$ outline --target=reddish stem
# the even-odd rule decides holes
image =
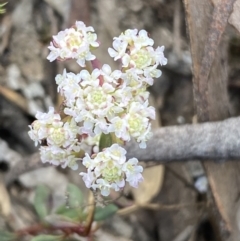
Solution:
[[[93,69],[97,69],[95,68],[100,69],[101,69],[102,66],[100,62],[96,57],[95,59],[91,61],[92,67]]]
[[[43,224],[37,224],[21,230],[18,230],[16,233],[19,237],[22,236],[29,234],[31,235],[35,235],[41,232],[46,231],[51,232],[59,230],[61,230],[64,234],[69,235],[73,233],[75,233],[83,237],[83,236],[87,236],[85,234],[85,227],[79,225],[77,226],[68,227],[66,226],[46,226]]]

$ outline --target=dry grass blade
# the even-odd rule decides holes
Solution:
[[[8,192],[5,187],[3,182],[0,181],[0,212],[3,216],[8,217],[11,211],[11,207],[10,200]]]
[[[7,99],[23,110],[24,112],[28,113],[28,103],[26,99],[22,96],[16,92],[8,88],[1,86],[0,87],[0,94],[4,96]]]

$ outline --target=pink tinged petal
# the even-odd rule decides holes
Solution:
[[[125,185],[125,180],[124,179],[120,180],[118,183],[117,181],[117,185],[121,188],[123,188]]]
[[[139,182],[142,182],[143,180],[142,174],[138,173],[136,174],[135,175],[130,177],[126,179],[132,187],[137,188],[138,188]]]
[[[82,172],[78,175],[81,175],[84,182],[87,188],[91,188],[92,185],[94,181],[95,180],[94,175],[91,171],[87,170],[89,171],[86,173]]]

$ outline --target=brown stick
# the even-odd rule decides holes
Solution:
[[[126,146],[128,158],[135,157],[141,160],[159,162],[182,161],[197,159],[204,160],[211,159],[221,163],[224,160],[235,160],[240,159],[240,118],[231,118],[220,122],[215,122],[191,125],[164,127],[155,131],[153,137],[148,141],[146,149],[139,149],[138,144],[131,142]]]
[[[240,117],[237,117],[218,122],[213,122],[200,124],[177,126],[163,127],[155,130],[152,138],[148,141],[146,149],[140,149],[136,142],[131,142],[126,145],[127,157],[130,158],[135,157],[142,161],[151,161],[165,163],[173,161],[184,161],[196,159],[203,160],[207,160],[211,159],[221,163],[224,160],[240,160]],[[44,166],[50,166],[47,164],[42,164],[40,160],[39,153],[38,153],[26,158],[20,163],[11,169],[5,177],[5,181],[8,185],[20,175],[29,171],[32,171]]]

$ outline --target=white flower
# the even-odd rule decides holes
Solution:
[[[144,70],[144,77],[145,75],[144,81],[149,85],[153,85],[153,80],[154,82],[153,78],[159,78],[161,76],[162,72],[161,70],[157,69],[157,65],[153,65],[155,66],[146,67]]]
[[[63,75],[57,75],[56,80],[57,85],[58,83],[58,90],[65,98],[68,104],[69,103],[73,103],[76,97],[80,95],[81,89],[79,85],[79,84],[81,80],[80,74],[75,75],[74,73],[65,73],[65,69]]]
[[[53,123],[59,123],[59,122],[61,119],[60,115],[54,113],[54,109],[53,107],[49,107],[49,112],[47,113],[43,113],[39,111],[37,112],[36,117],[37,120],[34,121],[30,127],[30,131],[28,133],[31,139],[35,142],[35,146],[39,143],[41,143],[43,139],[47,138],[49,130],[49,128],[52,124]]]
[[[113,144],[111,147],[107,148],[95,155],[91,158],[87,153],[83,160],[83,164],[87,169],[87,173],[81,172],[80,174],[83,178],[83,180],[88,188],[92,188],[95,190],[99,189],[103,196],[108,196],[111,189],[118,191],[125,186],[125,179],[131,184],[129,185],[135,186],[142,180],[141,177],[142,167],[137,165],[137,159],[126,161],[126,151],[121,147],[117,144]]]
[[[74,170],[76,170],[78,167],[77,161],[79,161],[79,158],[76,158],[72,151],[67,149],[63,149],[57,146],[41,146],[40,149],[40,156],[43,163],[45,163],[49,162],[49,163],[57,166],[61,165],[62,168],[66,168],[67,166]]]
[[[61,118],[59,114],[55,114],[54,108],[53,107],[49,107],[49,112],[47,113],[43,113],[39,111],[37,111],[36,118],[37,119],[43,124],[50,124],[55,120],[61,120]]]
[[[165,48],[164,46],[160,47],[157,47],[156,51],[155,49],[155,53],[154,55],[156,64],[165,65],[167,64],[167,60],[164,56],[164,53],[163,52]]]
[[[97,41],[97,36],[94,32],[94,29],[91,27],[86,27],[83,22],[77,21],[75,25],[72,27],[63,31],[60,31],[57,35],[53,36],[53,41],[51,42],[49,47],[50,53],[47,58],[51,62],[56,59],[61,60],[72,59],[76,59],[78,64],[83,67],[85,67],[85,61],[89,61],[95,59],[95,56],[91,54],[90,49],[94,47],[98,47],[99,45]]]
[[[123,169],[125,171],[126,175],[126,181],[129,182],[130,185],[136,188],[138,187],[139,182],[142,182],[143,180],[142,174],[141,174],[143,170],[142,166],[136,165],[138,164],[138,160],[135,158],[131,158],[124,164]]]
[[[140,30],[138,34],[139,35],[133,36],[134,46],[138,49],[143,48],[141,47],[152,46],[154,43],[153,39],[152,39],[148,37],[148,33],[144,30]]]
[[[129,29],[127,30],[118,37],[113,38],[116,39],[118,39],[122,41],[126,42],[130,45],[134,44],[133,43],[133,40],[135,36],[136,38],[138,31],[137,29]]]
[[[143,71],[139,69],[135,68],[131,68],[127,70],[126,71],[126,72],[122,74],[122,78],[124,81],[124,85],[128,86],[132,88],[132,90],[136,90],[142,87],[145,80],[145,78],[143,78]]]
[[[137,90],[134,94],[134,102],[140,102],[138,103],[143,104],[148,100],[150,93],[148,91],[147,92],[145,88],[141,88]]]
[[[108,52],[111,57],[114,58],[114,62],[115,61],[122,58],[125,55],[128,43],[127,42],[123,42],[118,39],[117,39],[113,41],[113,48],[108,48]]]
[[[130,141],[130,135],[128,131],[128,125],[127,120],[123,117],[124,118],[119,118],[121,117],[117,116],[112,119],[111,118],[111,123],[108,130],[110,132],[114,132],[117,137],[125,141]]]
[[[39,142],[40,144],[42,140],[47,137],[47,130],[46,125],[41,123],[40,121],[36,120],[31,124],[33,125],[29,125],[30,131],[28,133],[30,138],[35,142],[35,146],[39,145],[38,144]]]
[[[72,58],[77,59],[77,63],[82,67],[85,67],[85,61],[91,61],[95,59],[97,57],[91,53],[90,50],[89,46],[81,46],[83,47],[79,47],[77,51],[73,56]]]
[[[49,126],[48,130],[47,142],[49,145],[62,146],[67,138],[67,134],[63,128],[63,124],[62,122],[58,122],[58,125],[54,124],[50,127]]]
[[[93,86],[99,86],[99,81],[100,83],[99,77],[101,73],[99,69],[94,69],[92,73],[91,74],[86,70],[82,70],[80,73],[81,79],[83,80],[80,85],[84,87],[88,85]]]
[[[106,150],[106,155],[107,155],[120,164],[121,164],[125,163],[126,159],[126,150],[122,148],[117,144],[114,144]]]
[[[111,186],[108,181],[107,181],[103,179],[99,179],[95,182],[97,183],[93,185],[93,189],[96,190],[96,188],[100,189],[102,195],[104,196],[108,196],[110,193]]]
[[[86,106],[91,112],[92,113],[100,117],[105,117],[109,108],[113,105],[112,103],[113,99],[111,94],[114,90],[114,88],[110,85],[107,83],[105,83],[101,86],[96,86],[98,87],[90,86],[89,86],[84,89],[85,101]]]
[[[102,66],[101,73],[103,76],[105,82],[107,82],[117,84],[117,83],[121,77],[122,73],[120,70],[116,70],[112,72],[111,67],[109,65],[105,64]]]
[[[149,51],[153,49],[152,47],[145,47],[147,48],[142,48],[138,50],[137,49],[131,52],[131,54],[129,54],[129,57],[125,59],[123,57],[123,67],[128,67],[129,65],[135,67],[139,69],[143,69],[150,66],[152,64],[152,60],[151,51]]]
[[[107,148],[95,155],[91,158],[87,153],[83,160],[83,164],[87,169],[87,173],[81,172],[80,174],[83,178],[83,180],[88,188],[92,188],[95,190],[100,189],[102,196],[108,196],[111,189],[118,191],[125,186],[125,179],[132,186],[136,187],[139,182],[143,180],[141,173],[143,169],[142,167],[137,165],[138,162],[136,158],[133,158],[127,161],[126,160],[126,151],[121,147],[117,144],[113,144],[111,147]]]
[[[155,117],[155,108],[151,107],[148,106],[148,101],[143,104],[142,104],[138,102],[132,102],[130,106],[129,111],[125,116],[124,118],[126,119],[127,125],[127,129],[131,137],[132,137],[141,144],[139,144],[140,148],[146,148],[146,142],[150,139],[152,135],[150,131],[151,130],[151,126],[149,122],[149,119],[154,119]]]
[[[80,175],[81,175],[84,182],[87,188],[91,188],[93,183],[94,183],[95,179],[94,173],[90,171],[92,170],[88,169],[87,173],[81,172]]]
[[[87,152],[84,158],[83,157],[82,163],[87,169],[91,171],[96,167],[95,162],[93,162],[93,161]]]
[[[113,94],[114,99],[117,104],[114,106],[123,107],[127,107],[133,98],[133,94],[134,88],[130,87],[125,87],[125,83],[123,83],[123,85],[118,88]],[[119,110],[119,112],[121,112],[124,110]]]
[[[96,135],[100,135],[101,133],[108,134],[109,132],[108,128],[109,126],[109,122],[108,124],[105,118],[98,118],[95,123],[94,132]]]
[[[52,42],[51,42],[49,47],[48,47],[50,51],[51,51],[47,57],[47,59],[51,62],[52,62],[57,59],[60,55],[61,54],[61,50],[60,49],[55,47]]]

